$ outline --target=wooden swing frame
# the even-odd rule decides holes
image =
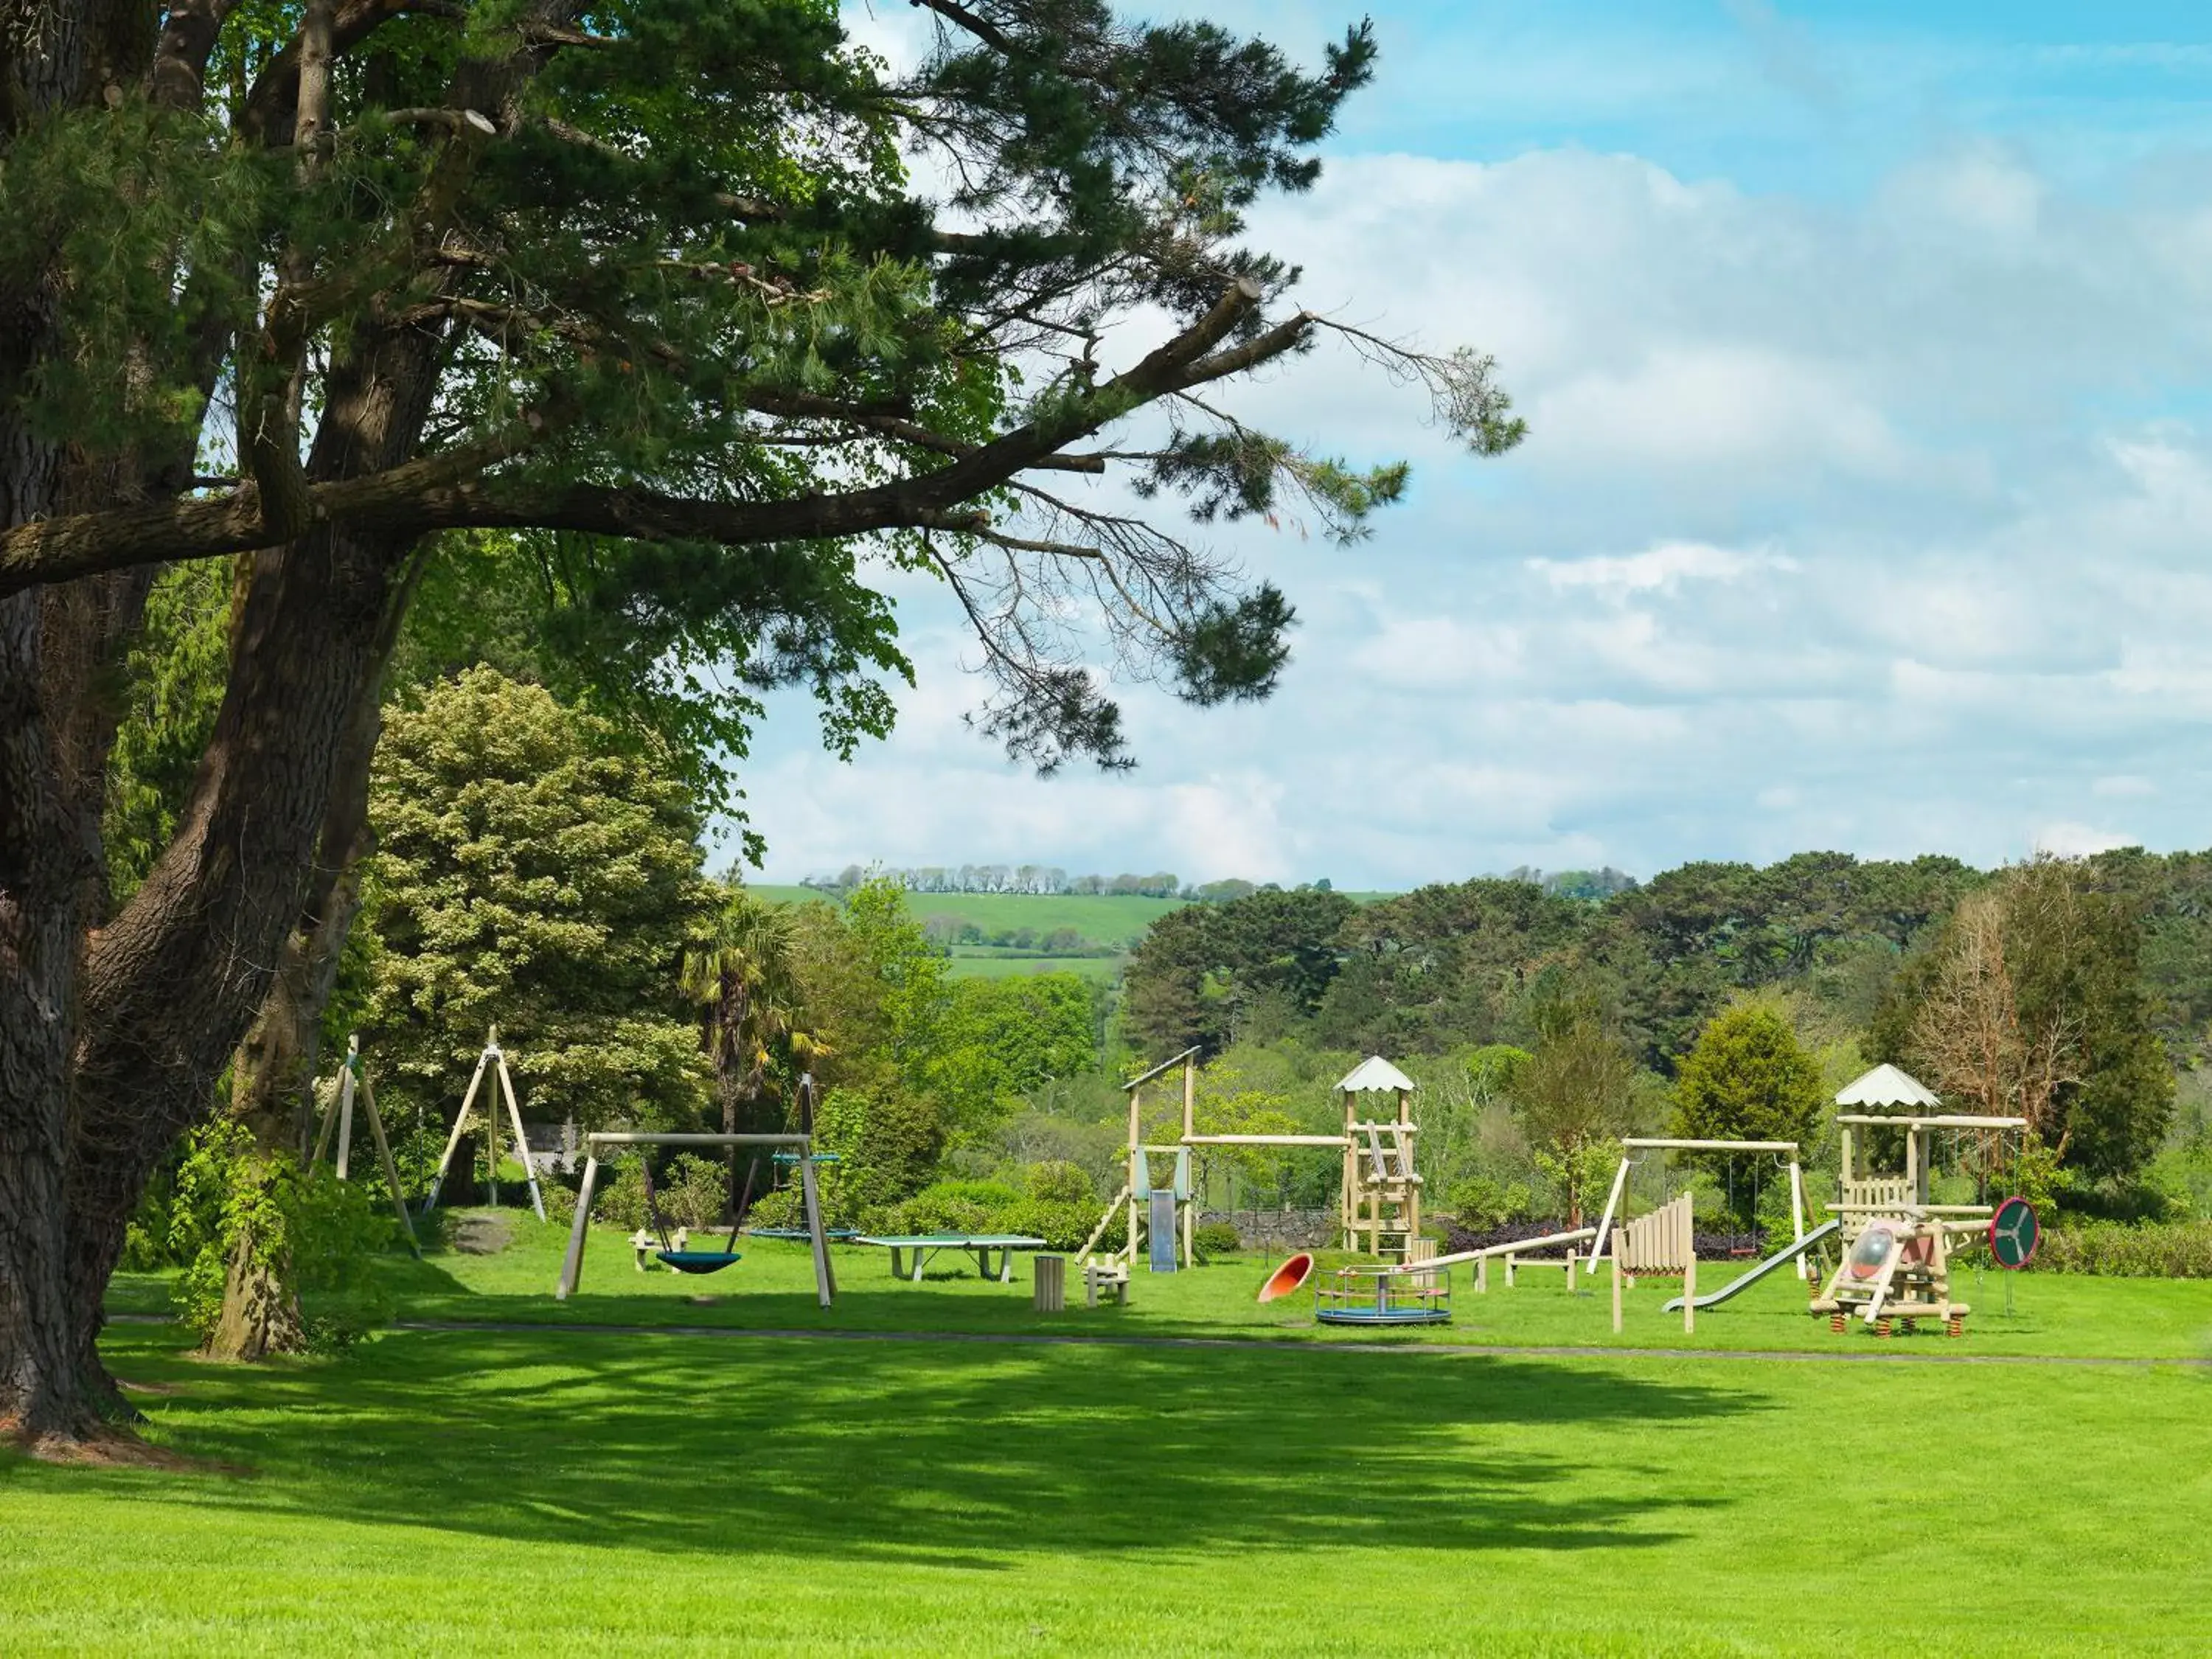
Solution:
[[[617,1131],[589,1133],[586,1137],[586,1161],[576,1202],[575,1216],[554,1297],[565,1301],[577,1288],[598,1177],[601,1149],[627,1146],[666,1146],[786,1149],[796,1152],[819,1305],[826,1310],[833,1305],[836,1291],[834,1269],[822,1223],[820,1201],[810,1136],[804,1133],[662,1133]]]

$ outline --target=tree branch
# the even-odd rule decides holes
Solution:
[[[986,528],[988,520],[977,514],[951,523],[944,514],[1048,460],[1061,445],[1083,438],[1163,393],[1194,383],[1209,350],[1259,300],[1258,284],[1247,277],[1232,285],[1206,316],[1095,392],[1060,404],[935,471],[860,489],[761,501],[699,501],[635,486],[553,485],[531,479],[482,476],[487,468],[520,451],[536,428],[357,478],[314,484],[307,490],[307,517],[404,533],[465,528],[538,528],[651,540],[750,544],[840,538],[898,528]],[[264,513],[255,490],[228,496],[52,520],[18,526],[0,535],[0,597],[36,585],[153,561],[212,556],[276,544],[289,537]]]

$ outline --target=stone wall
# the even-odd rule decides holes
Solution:
[[[1224,1223],[1235,1227],[1245,1249],[1313,1249],[1331,1248],[1338,1242],[1334,1235],[1338,1218],[1335,1208],[1285,1209],[1263,1207],[1259,1209],[1201,1210],[1199,1218],[1201,1223]]]

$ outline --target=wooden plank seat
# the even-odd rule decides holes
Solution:
[[[1083,1271],[1086,1307],[1096,1307],[1103,1292],[1118,1304],[1127,1304],[1130,1273],[1126,1264],[1113,1260],[1085,1261]]]

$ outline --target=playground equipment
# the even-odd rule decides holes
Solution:
[[[1628,1138],[1622,1140],[1624,1152],[1598,1225],[1597,1239],[1586,1264],[1586,1273],[1594,1273],[1609,1238],[1621,1237],[1615,1253],[1621,1271],[1632,1277],[1639,1273],[1683,1273],[1692,1269],[1694,1254],[1690,1194],[1686,1190],[1659,1211],[1638,1221],[1621,1222],[1623,1200],[1632,1170],[1644,1153],[1677,1152],[1718,1153],[1786,1160],[1790,1191],[1794,1251],[1782,1259],[1796,1261],[1800,1279],[1808,1277],[1802,1254],[1808,1231],[1799,1143],[1792,1141],[1747,1141],[1713,1139]]]
[[[1721,1305],[1787,1263],[1796,1262],[1802,1278],[1806,1255],[1840,1232],[1841,1221],[1831,1218],[1780,1249],[1728,1284],[1705,1296],[1677,1297],[1665,1304],[1664,1312],[1681,1311],[1686,1299],[1697,1311]]]
[[[1401,1265],[1376,1267],[1342,1267],[1316,1282],[1316,1321],[1330,1325],[1391,1326],[1449,1322],[1451,1317],[1449,1270],[1425,1264],[1416,1270]]]
[[[860,1235],[855,1241],[860,1244],[889,1249],[892,1276],[920,1283],[927,1258],[941,1250],[953,1250],[975,1255],[979,1277],[1012,1283],[1012,1254],[1043,1249],[1047,1242],[1043,1238],[1017,1235],[981,1234]],[[902,1264],[902,1253],[912,1255],[910,1275]],[[999,1253],[999,1266],[994,1271],[989,1259],[993,1251]]]
[[[1487,1267],[1492,1261],[1500,1261],[1506,1268],[1509,1287],[1522,1258],[1555,1248],[1567,1247],[1565,1260],[1547,1258],[1525,1264],[1565,1267],[1571,1276],[1577,1258],[1571,1246],[1595,1238],[1596,1230],[1587,1226],[1446,1255],[1428,1255],[1370,1271],[1397,1276],[1413,1275],[1472,1262],[1477,1269],[1476,1289],[1479,1294],[1487,1292]]]
[[[1343,1098],[1344,1129],[1338,1134],[1198,1133],[1195,1127],[1196,1048],[1193,1047],[1124,1084],[1128,1098],[1127,1176],[1078,1254],[1089,1264],[1126,1275],[1138,1261],[1140,1245],[1152,1272],[1170,1272],[1193,1265],[1196,1200],[1191,1156],[1194,1148],[1215,1147],[1335,1148],[1344,1159],[1338,1212],[1345,1249],[1370,1253],[1403,1255],[1419,1236],[1421,1178],[1413,1167],[1417,1126],[1411,1118],[1412,1080],[1380,1056],[1366,1059],[1335,1086]],[[1147,1084],[1179,1067],[1182,1085],[1182,1134],[1173,1144],[1143,1141],[1142,1092]],[[1375,1092],[1395,1096],[1395,1115],[1378,1121],[1361,1118],[1358,1103]],[[1123,1242],[1101,1257],[1092,1254],[1119,1218],[1124,1223]],[[1158,1171],[1168,1174],[1166,1185],[1156,1184]]]
[[[419,1258],[421,1251],[374,1095],[373,1085],[360,1054],[358,1035],[350,1036],[331,1106],[323,1117],[310,1159],[310,1164],[321,1161],[336,1129],[335,1174],[341,1182],[348,1180],[355,1101],[358,1091],[393,1206],[412,1252]]]
[[[1256,1297],[1258,1303],[1264,1304],[1273,1301],[1300,1288],[1311,1274],[1315,1264],[1312,1254],[1302,1251],[1292,1255],[1276,1268],[1261,1285]]]
[[[469,1122],[471,1111],[489,1069],[495,1075],[498,1090],[507,1109],[517,1149],[522,1161],[534,1211],[541,1224],[547,1219],[516,1097],[499,1042],[496,1024],[489,1026],[486,1043],[478,1059],[422,1209],[425,1216],[436,1207],[447,1175]],[[500,1141],[498,1101],[489,1103],[485,1115],[486,1146],[491,1200],[496,1205]]]
[[[1379,1056],[1370,1056],[1335,1086],[1343,1099],[1345,1153],[1340,1200],[1346,1249],[1359,1249],[1358,1234],[1366,1233],[1365,1253],[1377,1256],[1395,1251],[1402,1257],[1419,1235],[1422,1179],[1414,1170],[1414,1140],[1419,1130],[1411,1117],[1411,1094],[1415,1085],[1402,1072]],[[1370,1093],[1395,1096],[1395,1115],[1382,1121],[1360,1121],[1354,1108]]]
[[[822,1224],[818,1188],[808,1133],[744,1134],[683,1133],[599,1132],[586,1135],[586,1160],[576,1202],[575,1215],[555,1297],[564,1301],[577,1286],[603,1148],[624,1146],[667,1146],[785,1149],[797,1152],[807,1234],[811,1248],[819,1305],[826,1309],[833,1304],[836,1289],[834,1273]],[[738,1257],[727,1245],[721,1252],[694,1252],[678,1247],[658,1251],[659,1260],[680,1272],[712,1272],[732,1264]],[[646,1173],[649,1207],[652,1204],[649,1167]]]
[[[2026,1130],[2026,1119],[2010,1116],[1942,1115],[1938,1097],[1893,1065],[1873,1068],[1837,1094],[1838,1105],[1904,1108],[1908,1115],[1839,1113],[1839,1200],[1826,1206],[1839,1220],[1844,1260],[1810,1304],[1811,1313],[1829,1316],[1832,1330],[1841,1333],[1854,1312],[1881,1338],[1921,1317],[1940,1320],[1951,1337],[1961,1336],[1969,1306],[1951,1297],[1949,1265],[1954,1238],[1978,1233],[1991,1236],[1996,1212],[1990,1206],[1931,1203],[1929,1191],[1936,1133],[1996,1134]],[[1892,1135],[1902,1138],[1903,1170],[1877,1170],[1869,1166],[1879,1144]]]

